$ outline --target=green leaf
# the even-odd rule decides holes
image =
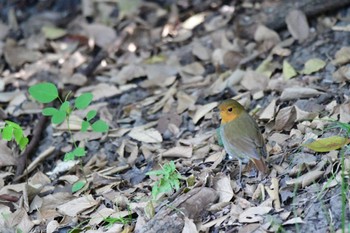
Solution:
[[[84,93],[80,95],[75,101],[75,107],[78,109],[85,109],[91,102],[93,98],[93,97],[92,93]]]
[[[26,137],[22,137],[19,143],[18,142],[21,151],[23,151],[26,147],[29,141],[30,140]]]
[[[87,121],[89,121],[95,117],[97,113],[97,111],[95,110],[91,110],[87,113],[86,117]]]
[[[66,113],[67,112],[58,110],[53,116],[51,120],[52,123],[55,124],[61,124],[66,118]]]
[[[36,100],[41,103],[49,103],[58,98],[58,91],[55,85],[51,83],[45,82],[43,82],[30,87],[29,90],[30,95]]]
[[[107,123],[101,120],[98,120],[92,124],[92,128],[94,132],[108,132],[108,129],[109,127]]]
[[[16,123],[11,121],[5,120],[5,123],[10,126],[11,126],[15,129],[21,129],[20,125]]]
[[[19,144],[23,136],[23,132],[22,129],[14,129],[13,132],[14,137],[17,144]]]
[[[9,125],[5,126],[5,127],[2,132],[2,136],[3,140],[8,141],[10,141],[12,139],[13,133],[13,127]]]
[[[46,107],[48,108],[44,108],[42,111],[42,114],[45,116],[52,116],[56,113],[57,113],[58,110],[56,108],[50,107]]]
[[[77,181],[77,182],[73,184],[72,188],[72,192],[74,193],[80,190],[85,186],[86,182],[87,181]]]
[[[59,109],[59,111],[63,111],[68,112],[69,111],[70,103],[67,101],[66,101],[62,103]]]
[[[285,80],[288,80],[292,78],[297,75],[297,72],[296,71],[290,63],[286,60],[284,60],[283,63],[283,75]]]
[[[86,152],[84,148],[80,147],[78,147],[76,148],[71,152],[76,156],[79,157],[81,157],[85,156]]]
[[[81,130],[82,132],[86,132],[88,129],[90,125],[91,124],[87,121],[82,121]]]
[[[63,29],[52,26],[43,26],[41,29],[41,30],[46,38],[49,39],[53,40],[58,39],[66,35],[67,33],[67,31]]]
[[[318,71],[324,68],[326,64],[323,60],[316,58],[308,60],[305,64],[304,67],[304,69],[300,72],[307,75],[308,75]]]
[[[323,138],[322,138],[308,144],[305,144],[303,145],[310,149],[317,152],[328,152],[334,150],[336,150],[346,145],[350,142],[348,138],[346,138],[339,136],[331,136],[333,137]]]
[[[71,152],[67,152],[69,153],[66,153],[64,157],[64,161],[69,161],[74,160],[75,157],[73,153]]]

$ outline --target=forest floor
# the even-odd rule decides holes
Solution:
[[[350,32],[350,5],[336,7],[331,11],[323,10],[309,16],[307,8],[284,7],[299,1],[248,1],[200,0],[158,1],[124,0],[115,1],[73,0],[49,1],[0,1],[0,115],[3,129],[0,148],[0,232],[149,232],[350,232],[349,191],[350,158],[347,147],[350,130]],[[243,166],[242,182],[238,181],[239,163],[235,160],[227,160],[226,153],[217,136],[220,118],[215,109],[220,102],[231,97],[239,101],[257,121],[265,139],[268,155],[269,174],[261,177],[250,163]],[[35,91],[43,98],[52,98],[52,103],[41,104],[33,90],[36,84],[53,83],[57,87],[59,98],[55,95],[55,88],[43,88]],[[16,143],[18,128],[5,120],[17,123],[29,139],[29,144],[22,151]],[[93,94],[91,102],[74,99],[84,93]],[[105,132],[95,124],[100,119],[108,124],[109,130]],[[9,126],[15,138],[5,142]],[[53,118],[42,116],[42,109],[50,107],[45,113]],[[84,121],[93,128],[84,131]]]

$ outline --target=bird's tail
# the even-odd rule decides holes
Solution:
[[[265,174],[268,172],[268,169],[265,163],[263,158],[261,159],[252,159],[252,160],[256,167],[259,171]]]

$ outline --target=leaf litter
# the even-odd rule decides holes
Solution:
[[[103,1],[82,2],[82,12],[69,19],[48,9],[39,14],[40,5],[36,5],[22,18],[9,10],[0,22],[0,51],[5,63],[0,65],[1,85],[2,119],[13,119],[23,127],[26,135],[31,135],[42,106],[34,102],[27,93],[29,87],[38,82],[52,82],[64,93],[72,90],[75,97],[87,91],[93,93],[93,103],[87,111],[93,110],[108,123],[111,129],[107,135],[99,133],[93,134],[79,132],[85,111],[72,115],[70,127],[66,123],[46,127],[40,145],[28,159],[26,172],[16,180],[15,173],[20,154],[11,143],[1,144],[0,171],[0,211],[4,217],[0,221],[1,229],[25,232],[45,231],[50,232],[76,228],[90,232],[168,232],[169,228],[175,232],[229,232],[276,231],[280,229],[294,232],[297,223],[308,232],[321,232],[333,223],[334,230],[341,229],[340,213],[331,208],[340,192],[341,181],[341,155],[348,142],[349,119],[348,65],[349,61],[347,35],[342,26],[345,22],[334,14],[326,15],[333,23],[325,24],[322,17],[311,18],[301,10],[285,12],[286,29],[280,30],[263,23],[241,29],[234,14],[254,19],[267,3],[271,8],[277,3],[266,0],[260,4],[245,1],[241,4],[205,1],[201,5],[186,1],[161,3],[136,1],[120,1],[111,4]],[[238,163],[227,160],[223,148],[219,145],[216,130],[221,123],[215,109],[222,100],[233,97],[239,100],[258,121],[267,143],[269,172],[268,177],[258,177],[248,163],[243,171],[242,186],[237,180]],[[146,172],[161,169],[168,161],[173,161],[177,172],[181,173],[180,189],[161,194],[159,200],[152,200],[152,189],[158,180],[150,179]],[[72,140],[65,134],[70,129],[79,144],[87,145],[88,151],[82,162],[62,162],[63,154],[72,148]],[[98,50],[107,54],[90,74],[82,72],[99,56]],[[327,213],[316,215],[321,204],[330,209],[333,222],[327,222]],[[82,177],[80,165],[88,181],[73,193],[72,188]],[[69,13],[79,5],[72,2],[72,9],[58,3],[53,3],[52,9],[62,8]],[[20,39],[14,33],[20,26],[24,32]],[[349,166],[349,159],[345,157],[344,165]],[[323,199],[316,198],[315,193],[320,193]]]

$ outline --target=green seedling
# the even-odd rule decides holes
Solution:
[[[17,124],[11,121],[5,121],[5,123],[4,127],[0,130],[2,137],[2,139],[6,141],[11,141],[13,138],[19,147],[22,152],[26,147],[29,141],[29,139],[25,136],[21,127]]]
[[[72,113],[76,110],[81,110],[85,109],[89,106],[93,99],[92,93],[84,93],[74,99],[68,100],[70,94],[68,93],[63,101],[60,97],[58,90],[54,84],[47,82],[43,82],[30,87],[29,92],[32,97],[39,102],[45,104],[50,103],[56,100],[60,101],[60,106],[58,108],[52,107],[47,107],[42,110],[42,114],[45,116],[51,117],[51,122],[56,125],[60,124],[66,121],[68,127],[68,131],[72,139],[74,148],[73,150],[65,154],[64,160],[67,161],[82,157],[86,155],[86,151],[84,147],[79,147],[74,139],[73,134],[71,130],[70,123],[70,117]],[[86,132],[90,127],[93,132],[101,132],[103,133],[108,132],[109,125],[104,121],[100,120],[93,121],[97,114],[97,110],[90,110],[86,115],[82,123],[81,128],[81,132]],[[73,187],[72,191],[75,192],[83,188],[86,182],[80,182],[76,183]]]
[[[164,165],[161,170],[157,170],[153,171],[147,173],[147,175],[152,176],[150,175],[158,176],[159,180],[153,185],[152,190],[152,196],[153,200],[157,200],[157,197],[161,194],[165,194],[171,192],[175,189],[177,191],[180,187],[180,182],[181,176],[176,169],[175,165],[173,161],[170,161],[170,162]]]

